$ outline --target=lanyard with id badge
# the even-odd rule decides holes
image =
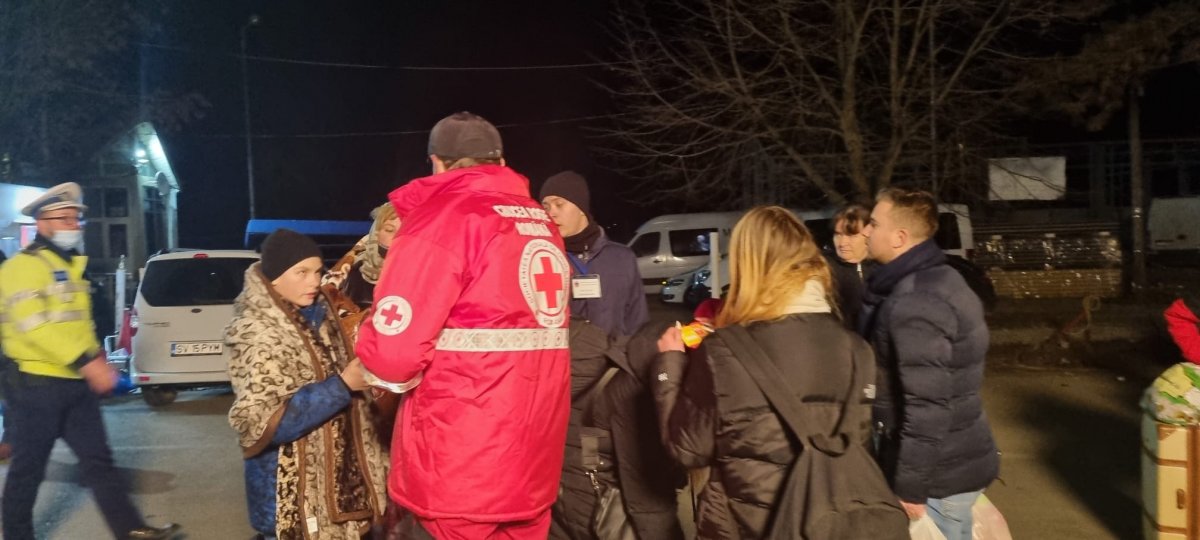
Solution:
[[[599,274],[590,274],[588,271],[588,266],[582,262],[574,255],[568,254],[568,259],[577,272],[571,279],[572,289],[572,298],[577,299],[592,299],[601,298],[602,292],[600,278]]]

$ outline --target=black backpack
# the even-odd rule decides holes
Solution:
[[[811,426],[804,425],[803,418],[820,416],[809,409],[815,406],[802,402],[784,386],[785,376],[742,326],[729,326],[718,332],[763,393],[785,427],[802,445],[782,487],[765,538],[778,539],[830,540],[837,539],[907,540],[909,521],[897,497],[890,489],[879,467],[865,447],[865,441],[855,440],[846,429],[849,407],[856,398],[856,392],[869,384],[865,379],[871,371],[857,364],[871,359],[856,358],[853,362],[850,384],[833,433],[814,432]]]

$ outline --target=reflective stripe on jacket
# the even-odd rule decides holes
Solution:
[[[0,330],[3,336],[4,354],[17,363],[23,373],[64,378],[81,378],[73,365],[82,358],[97,355],[100,347],[94,332],[88,282],[83,276],[87,261],[86,256],[72,256],[70,263],[48,249],[35,245],[13,257],[0,266]]]

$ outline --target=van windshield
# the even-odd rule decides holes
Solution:
[[[231,304],[243,288],[244,272],[257,259],[242,257],[220,257],[214,258],[168,259],[153,261],[147,265],[144,277],[139,290],[146,302],[151,306],[162,307]]]

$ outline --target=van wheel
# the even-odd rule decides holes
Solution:
[[[168,405],[174,402],[177,396],[177,391],[170,388],[158,386],[151,386],[147,387],[142,387],[141,391],[143,399],[148,405],[156,407]]]

